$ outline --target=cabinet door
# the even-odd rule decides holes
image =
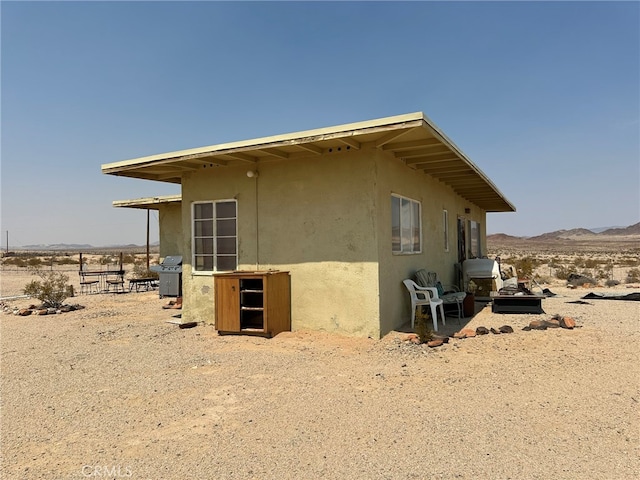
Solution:
[[[215,286],[215,293],[216,329],[219,331],[240,332],[240,295],[239,280],[235,278],[216,277]]]

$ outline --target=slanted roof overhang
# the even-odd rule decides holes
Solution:
[[[214,168],[221,168],[241,165],[253,168],[265,162],[316,157],[325,154],[370,148],[376,148],[389,153],[416,171],[425,173],[448,185],[463,198],[489,212],[505,212],[516,211],[514,207],[481,170],[421,112],[312,130],[172,152],[102,165],[102,172],[107,174],[174,183],[181,183],[182,173]]]
[[[117,200],[112,202],[113,207],[134,208],[152,210],[158,210],[161,205],[176,204],[181,204],[181,194],[177,195],[173,195],[150,197],[126,200]]]

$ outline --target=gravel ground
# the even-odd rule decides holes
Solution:
[[[71,299],[87,308],[59,315],[22,317],[0,314],[2,479],[78,479],[87,478],[176,479],[344,479],[636,479],[640,474],[640,383],[639,340],[640,302],[594,300],[585,305],[568,303],[593,290],[575,291],[553,287],[558,297],[543,300],[543,315],[498,315],[486,308],[462,325],[449,318],[444,333],[452,333],[462,327],[512,325],[515,333],[456,340],[434,349],[405,342],[406,333],[393,332],[381,340],[355,339],[315,332],[286,332],[272,339],[246,336],[220,336],[208,325],[183,330],[168,322],[177,311],[160,308],[166,303],[153,292],[80,296]],[[579,327],[573,330],[521,331],[531,319],[549,318],[555,313],[575,318]],[[24,305],[29,300],[15,300],[11,305]]]

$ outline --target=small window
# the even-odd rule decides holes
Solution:
[[[421,204],[414,200],[396,195],[392,195],[391,200],[392,240],[392,253],[421,253]]]
[[[237,269],[237,202],[233,200],[211,202],[197,202],[193,204],[193,238],[192,242],[193,262],[193,270],[199,272],[229,271]]]
[[[448,216],[448,212],[447,210],[443,210],[443,222],[444,246],[444,250],[445,252],[449,252],[449,237]]]

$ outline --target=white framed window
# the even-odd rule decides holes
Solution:
[[[443,211],[443,232],[444,238],[443,236],[444,244],[444,250],[445,252],[449,252],[449,229],[448,212],[445,208]]]
[[[221,200],[219,201],[197,202],[192,203],[192,263],[194,272],[231,271],[237,269],[237,200]]]
[[[420,202],[398,195],[392,194],[391,200],[392,240],[392,252],[400,254],[413,253],[421,253],[422,236],[421,221],[421,206]]]

